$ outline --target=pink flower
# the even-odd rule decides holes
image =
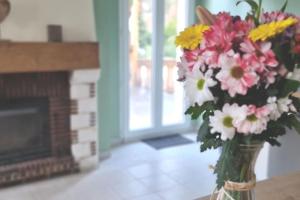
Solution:
[[[260,107],[256,107],[255,105],[252,105],[248,106],[248,115],[256,114],[254,115],[259,118],[267,117],[270,113],[270,111],[268,107],[266,106]]]
[[[220,13],[217,17],[214,25],[210,27],[210,30],[206,31],[204,34],[204,39],[202,43],[201,48],[203,50],[203,54],[202,55],[207,65],[211,68],[216,68],[220,66],[218,66],[220,55],[221,55],[231,50],[232,48],[232,43],[236,35],[236,34],[232,29],[233,24],[232,23],[232,18],[229,14],[225,13]]]
[[[247,118],[237,124],[236,124],[238,132],[246,135],[253,134],[260,134],[265,130],[267,129],[267,125],[269,121],[269,117],[270,111],[268,107],[269,106],[257,107],[254,105],[249,105],[248,108],[247,114]]]
[[[266,84],[266,88],[268,88],[271,84],[275,83],[276,79],[276,76],[279,74],[275,71],[267,71],[263,74],[262,79],[265,80]]]
[[[184,54],[184,58],[186,59],[188,66],[189,70],[192,71],[194,67],[199,69],[201,65],[202,68],[204,68],[204,67],[203,63],[204,65],[203,57],[201,55],[201,51],[198,47],[197,49],[190,51],[185,51]],[[206,69],[200,69],[203,71]]]
[[[249,88],[253,87],[258,82],[259,78],[259,77],[255,72],[252,67],[247,64],[243,58],[242,60],[239,54],[236,54],[232,56],[225,55],[220,58],[220,62],[221,70],[216,76],[217,79],[221,82],[221,86],[222,90],[227,90],[231,97],[233,97],[237,94],[246,95]]]
[[[269,23],[275,21],[281,21],[289,17],[289,15],[285,13],[278,11],[274,11],[272,12],[266,12],[262,14],[261,18],[261,22],[264,23]]]
[[[293,49],[292,48],[293,53],[298,54],[300,54],[300,44],[296,44],[298,45],[295,45]]]
[[[233,30],[236,32],[237,36],[237,37],[241,37],[248,36],[249,33],[255,26],[254,22],[250,20],[248,21],[240,20],[236,20],[238,21],[234,22],[233,26]]]
[[[286,77],[289,72],[286,67],[286,66],[282,64],[283,65],[280,65],[278,70],[278,74],[283,77]]]
[[[185,58],[183,57],[181,57],[181,62],[178,62],[177,64],[178,72],[177,70],[178,75],[178,79],[177,80],[181,82],[185,81],[186,77],[188,71],[190,71],[188,65],[188,64]]]
[[[275,78],[278,74],[278,69],[279,63],[276,58],[276,56],[271,47],[272,43],[268,42],[255,43],[247,39],[240,45],[240,50],[245,53],[243,57],[248,64],[249,65],[253,67],[256,72],[260,75],[261,79],[262,82],[266,83],[266,87],[274,83],[276,79]]]
[[[200,48],[204,51],[202,55],[206,64],[211,68],[220,68],[219,64],[221,55],[226,54],[231,51],[237,46],[239,46],[240,42],[244,40],[242,39],[247,36],[249,32],[254,26],[253,22],[249,21],[245,21],[238,19],[234,18],[227,13],[219,13],[216,18],[215,24],[211,26],[209,30],[204,33],[204,39]]]
[[[243,57],[252,67],[254,67],[257,72],[261,73],[265,71],[268,71],[267,67],[277,67],[279,63],[276,59],[276,54],[272,51],[271,46],[273,45],[269,42],[255,43],[247,39],[242,43],[240,45],[240,50],[245,53]]]
[[[225,12],[222,12],[218,13],[218,14],[216,18],[215,23],[214,25],[226,31],[227,31],[227,32],[232,30],[233,21],[232,17],[229,13]]]

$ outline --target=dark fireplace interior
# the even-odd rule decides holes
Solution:
[[[70,109],[70,97],[69,72],[39,72],[34,73],[0,74],[0,188],[14,184],[22,183],[39,179],[48,178],[53,176],[77,172],[79,167],[73,158],[71,150]]]
[[[30,160],[51,156],[51,137],[49,131],[49,111],[48,109],[49,105],[48,98],[17,98],[19,99],[0,100],[0,165],[14,164]]]

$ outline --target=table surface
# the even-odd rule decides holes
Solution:
[[[291,174],[285,176],[275,177],[268,180],[264,181],[258,183],[255,190],[256,192],[256,200],[300,200],[300,172],[295,173]],[[198,199],[199,200],[208,200],[211,198],[207,197],[206,197]]]

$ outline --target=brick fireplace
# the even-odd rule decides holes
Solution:
[[[69,173],[77,171],[78,167],[73,158],[71,152],[70,129],[70,91],[68,72],[46,72],[42,73],[32,73],[4,74],[0,75],[0,131],[0,141],[3,142],[0,149],[0,164],[3,163],[0,167],[0,185],[11,184],[17,181],[24,181],[44,177],[48,177],[55,174]]]
[[[48,43],[42,44],[16,44],[0,44],[0,187],[76,172],[96,167],[98,162],[97,149],[96,106],[96,96],[95,87],[99,72],[97,68],[99,65],[97,44],[52,44]],[[59,51],[62,49],[69,49],[67,53]],[[21,54],[22,49],[27,51]],[[2,55],[5,50],[6,56]]]

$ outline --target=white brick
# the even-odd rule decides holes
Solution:
[[[80,100],[77,101],[78,105],[78,113],[88,113],[95,112],[93,113],[97,112],[97,103],[96,98],[92,98],[88,99],[84,99]]]
[[[98,166],[99,162],[98,156],[95,156],[87,158],[81,160],[77,163],[79,163],[80,170],[83,172],[88,171],[95,169]]]
[[[94,127],[90,128],[82,129],[78,130],[78,142],[80,143],[89,142],[93,142],[94,140],[96,143],[98,139],[97,138],[98,136],[96,127]]]
[[[79,144],[72,145],[72,153],[74,157],[75,161],[79,161],[85,158],[91,157],[92,155],[90,143],[77,143]]]
[[[76,70],[72,72],[71,73],[71,77],[70,79],[71,83],[94,83],[98,81],[100,73],[100,70],[98,69],[91,69],[87,70]]]
[[[75,100],[79,99],[83,99],[91,97],[90,96],[90,85],[88,84],[71,84],[71,99]]]
[[[71,130],[76,130],[84,128],[88,128],[90,127],[91,115],[89,114],[79,114],[77,115],[71,115]]]

